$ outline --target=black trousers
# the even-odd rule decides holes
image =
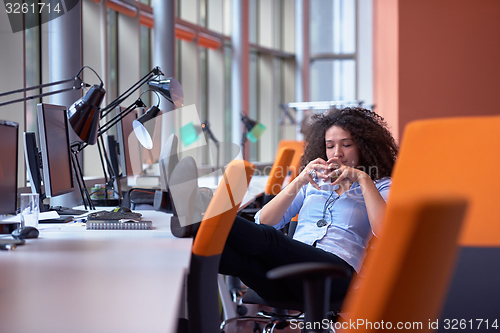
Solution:
[[[303,302],[303,291],[302,282],[296,279],[268,280],[265,274],[273,268],[289,264],[305,262],[319,262],[332,263],[349,269],[353,272],[353,268],[342,259],[331,253],[295,240],[270,226],[256,224],[241,217],[237,217],[229,234],[221,259],[219,269],[219,273],[239,277],[241,281],[256,292],[263,298],[269,301],[294,302]],[[342,300],[346,293],[351,278],[333,278],[331,289],[331,301]]]

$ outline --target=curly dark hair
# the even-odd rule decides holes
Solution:
[[[376,113],[372,111],[358,107],[333,109],[321,114],[312,115],[312,122],[309,127],[305,139],[305,148],[304,153],[301,159],[301,168],[303,168],[311,161],[319,157],[327,161],[326,151],[325,134],[328,129],[333,126],[337,126],[350,133],[354,141],[359,148],[360,161],[357,167],[368,173],[373,180],[383,178],[391,175],[398,151],[398,147],[388,128],[386,123],[383,118]],[[375,167],[376,173],[368,172]]]

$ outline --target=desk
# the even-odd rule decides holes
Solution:
[[[134,231],[88,230],[73,223],[53,225],[40,225],[40,235],[38,239],[27,239],[26,244],[11,251],[0,251],[0,331],[13,333],[48,332],[175,332],[184,277],[189,267],[192,239],[176,239],[170,232],[170,215],[154,211],[141,211],[145,220],[152,220],[155,230]]]

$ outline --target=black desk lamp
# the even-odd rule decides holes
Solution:
[[[266,129],[264,125],[256,121],[249,118],[243,113],[241,113],[241,121],[243,122],[245,131],[243,132],[241,146],[242,151],[243,159],[245,159],[244,153],[245,149],[244,150],[245,144],[247,139],[254,143],[258,141]]]
[[[146,107],[140,97],[145,93],[152,90],[159,98],[158,93],[160,93],[177,107],[183,106],[183,94],[182,87],[178,81],[174,78],[170,78],[160,81],[150,81],[154,78],[163,75],[159,67],[155,67],[152,71],[142,78],[124,93],[101,110],[101,118],[105,117],[113,108],[117,106],[138,89],[144,83],[149,81],[150,87],[155,86],[155,89],[150,89],[142,93],[138,99],[125,109],[120,112],[102,126],[97,129],[96,140],[98,143],[98,148],[106,184],[106,188],[113,187],[113,184],[117,177],[114,173],[105,148],[102,136],[105,133],[136,108],[139,107]],[[148,149],[152,149],[152,141],[151,136],[144,125],[148,121],[153,119],[160,114],[159,104],[160,100],[158,97],[158,103],[146,111],[143,115],[133,122],[134,133],[141,145]],[[72,146],[72,150],[76,155],[85,148],[90,142],[85,142],[85,144],[77,143]],[[86,194],[91,208],[93,207],[90,197]],[[105,165],[105,163],[110,171],[109,178]],[[104,195],[107,203],[107,188]]]
[[[29,100],[57,94],[68,91],[80,89],[84,87],[90,87],[90,85],[83,82],[81,78],[79,77],[83,69],[88,68],[99,78],[100,85],[93,85],[85,95],[70,106],[68,110],[68,119],[71,126],[80,139],[87,144],[95,144],[97,137],[97,131],[99,120],[100,104],[101,104],[105,94],[102,81],[98,74],[91,68],[87,66],[83,66],[79,71],[76,76],[70,79],[29,87],[7,92],[0,94],[0,97],[22,92],[50,87],[56,85],[73,82],[72,87],[60,89],[55,91],[47,92],[21,98],[0,103],[0,107],[6,105]],[[72,160],[73,167],[84,203],[85,205],[85,194],[86,190],[84,186],[81,168],[77,158],[73,156]]]
[[[204,133],[206,134],[209,140],[212,140],[216,147],[216,160],[215,167],[214,171],[217,172],[220,167],[220,142],[216,138],[210,128],[208,121],[204,121],[201,125],[194,125],[192,122],[188,124],[183,126],[180,131],[181,140],[185,146],[190,145],[198,139],[199,134]],[[218,183],[218,176],[215,172],[215,180],[216,186]]]
[[[144,103],[139,99],[105,124],[99,128],[99,121],[125,100],[145,83],[151,80],[155,89],[178,107],[183,105],[183,94],[181,85],[176,79],[170,78],[160,81],[152,81],[163,74],[158,66],[154,68],[131,87],[102,109],[100,107],[105,95],[102,80],[92,68],[84,65],[74,78],[20,89],[0,94],[0,97],[66,83],[73,82],[72,87],[25,97],[0,103],[0,107],[6,105],[78,89],[91,86],[83,82],[79,76],[85,67],[92,70],[100,80],[100,85],[93,85],[85,95],[68,108],[68,119],[71,126],[82,141],[71,144],[73,166],[85,208],[95,209],[85,186],[82,169],[77,156],[86,146],[95,144],[101,136],[100,146],[98,145],[102,165],[105,170],[101,149],[105,152],[102,135],[114,125],[137,107],[145,107]],[[153,114],[157,116],[158,112],[154,110],[145,114],[151,120]],[[106,181],[108,174],[104,171]]]

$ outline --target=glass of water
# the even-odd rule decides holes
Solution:
[[[21,227],[27,226],[38,227],[38,222],[40,207],[39,198],[38,194],[27,193],[23,193],[20,197],[20,209]]]

